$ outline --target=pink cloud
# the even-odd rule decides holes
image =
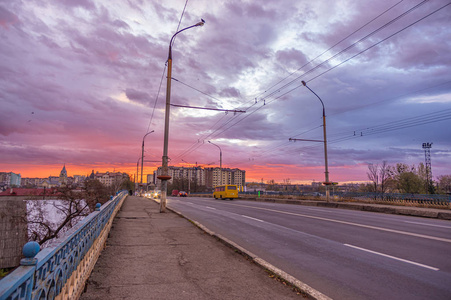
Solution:
[[[6,9],[2,6],[0,6],[0,26],[4,28],[5,29],[9,29],[9,27],[20,22],[18,16]]]

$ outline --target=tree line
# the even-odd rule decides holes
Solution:
[[[437,177],[436,180],[428,180],[427,171],[425,166],[422,162],[417,166],[413,165],[409,165],[402,163],[398,163],[395,165],[389,165],[385,160],[380,164],[369,164],[367,174],[370,183],[362,186],[361,190],[365,192],[378,193],[376,194],[395,193],[422,194],[451,194],[451,175],[442,175]]]

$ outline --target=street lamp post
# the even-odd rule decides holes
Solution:
[[[181,32],[191,28],[204,25],[205,21],[201,19],[201,22],[199,22],[194,25],[185,28],[175,33],[172,37],[169,44],[168,60],[167,61],[168,65],[167,78],[166,101],[165,116],[165,121],[164,144],[162,160],[162,173],[160,176],[156,177],[162,181],[162,190],[160,204],[160,213],[165,212],[166,206],[167,182],[171,177],[168,173],[168,148],[169,128],[170,106],[171,79],[172,73],[172,43],[175,36]]]
[[[222,178],[222,152],[221,148],[217,145],[213,143],[210,141],[207,142],[219,148],[220,152],[220,184],[221,186],[223,181]]]
[[[302,81],[302,84],[310,90],[320,101],[322,105],[323,109],[322,114],[323,122],[323,126],[324,146],[325,166],[325,181],[324,183],[326,187],[326,201],[328,202],[330,201],[329,186],[331,183],[329,180],[328,161],[327,152],[327,148],[326,127],[326,122],[325,107],[323,102],[321,98],[308,86],[307,85],[305,81]]]
[[[142,158],[143,157],[139,157],[137,163],[137,171],[135,181],[135,193],[137,189],[137,185],[139,186],[138,178],[139,174],[139,162]]]
[[[144,135],[142,142],[142,148],[141,165],[141,175],[140,182],[142,185],[143,181],[143,170],[144,154],[144,141],[145,137],[151,133],[152,133],[155,131],[153,130],[149,132]]]

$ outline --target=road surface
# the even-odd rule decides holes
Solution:
[[[451,299],[451,222],[442,220],[420,218],[356,211],[259,202],[215,200],[211,198],[168,198],[168,207],[180,212],[187,217],[200,223],[215,232],[238,244],[244,248],[331,298],[338,299]]]

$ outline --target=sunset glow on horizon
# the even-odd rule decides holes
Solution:
[[[322,102],[325,106],[330,180],[334,182],[366,182],[369,164],[398,164],[417,165],[425,161],[422,143],[431,143],[432,176],[451,175],[451,43],[451,6],[442,1],[427,1],[416,8],[417,2],[395,0],[373,1],[313,1],[285,0],[282,6],[279,1],[219,1],[198,0],[188,3],[183,14],[185,1],[98,1],[27,1],[11,0],[0,3],[0,105],[0,172],[20,173],[23,178],[57,176],[65,164],[69,176],[118,171],[135,176],[144,141],[144,175],[151,174],[161,164],[163,149],[168,46],[173,34],[204,19],[206,24],[179,33],[172,47],[173,57],[171,105],[169,132],[169,166],[218,167],[221,151],[223,168],[238,168],[246,171],[246,182],[275,182],[307,183],[324,181],[325,163],[323,141]]]

